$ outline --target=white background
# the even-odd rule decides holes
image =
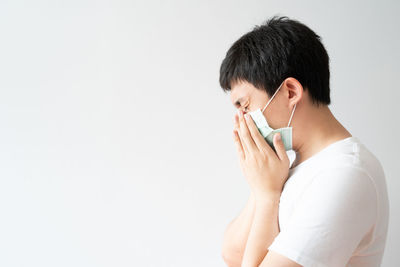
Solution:
[[[0,1],[0,266],[223,266],[221,255],[222,234],[226,226],[243,208],[250,190],[240,170],[232,136],[234,108],[229,98],[218,85],[219,67],[230,45],[242,35],[273,15],[285,15],[303,22],[319,34],[331,58],[331,109],[340,122],[366,145],[380,160],[387,176],[391,210],[388,241],[382,266],[389,267],[398,264],[400,212],[398,146],[399,140],[399,46],[399,1],[177,1],[77,1]]]

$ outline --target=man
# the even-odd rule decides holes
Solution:
[[[328,107],[330,103],[329,70],[329,57],[318,35],[304,24],[286,17],[273,17],[243,36],[232,45],[221,65],[220,72],[220,83],[225,92],[230,91],[231,102],[239,109],[235,117],[233,135],[240,161],[240,166],[251,189],[250,197],[243,211],[228,226],[225,232],[222,255],[228,266],[273,266],[338,267],[342,266],[363,267],[373,267],[380,266],[385,246],[388,226],[389,206],[384,171],[377,158],[335,118]],[[253,117],[259,107],[271,130],[288,127],[289,131],[274,134],[269,144]],[[296,159],[291,161],[287,152],[292,152]]]

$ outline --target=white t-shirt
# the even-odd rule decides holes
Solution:
[[[389,204],[384,171],[378,159],[362,144],[358,138],[352,136],[335,142],[289,170],[289,177],[285,184],[281,195],[279,207],[279,222],[280,232],[269,247],[269,249],[287,257],[305,267],[373,267],[380,266],[385,246],[388,228]],[[290,154],[295,155],[294,151],[288,151],[292,166],[294,159]]]

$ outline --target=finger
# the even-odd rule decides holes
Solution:
[[[269,145],[261,134],[257,127],[255,123],[249,114],[245,114],[249,116],[245,116],[246,122],[249,130],[255,143],[260,151],[264,151],[268,154],[266,155],[272,155],[274,152],[270,145]]]
[[[239,120],[238,113],[236,113],[234,117],[234,127],[239,130],[240,126],[239,128]]]
[[[283,161],[288,160],[288,156],[287,156],[285,148],[281,137],[281,133],[277,132],[273,137],[274,146],[277,154],[279,158],[279,159]]]
[[[244,146],[248,149],[246,150],[250,150],[254,151],[259,149],[258,148],[254,142],[248,128],[244,118],[243,111],[240,110],[239,113],[239,117],[240,133],[243,140],[242,145],[244,144]]]
[[[240,140],[239,135],[236,129],[234,130],[233,131],[233,136],[237,151],[237,152],[239,156],[240,160],[244,160],[245,158],[245,154],[242,146]]]
[[[245,155],[249,153],[248,149],[247,148],[244,144],[244,142],[243,138],[240,133],[240,128],[239,117],[238,112],[235,116],[235,125],[236,133],[239,138],[240,143],[242,147],[242,149],[245,154]]]

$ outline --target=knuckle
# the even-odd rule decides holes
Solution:
[[[267,152],[266,154],[265,150],[261,150],[260,157],[263,161],[264,161],[268,159]]]
[[[251,161],[259,162],[260,157],[259,157],[258,153],[254,151],[255,152],[251,153],[250,158],[253,160]]]
[[[270,157],[268,155],[270,151],[269,150],[266,146],[263,146],[262,150],[263,154],[264,156],[265,154],[265,158],[267,159]]]

